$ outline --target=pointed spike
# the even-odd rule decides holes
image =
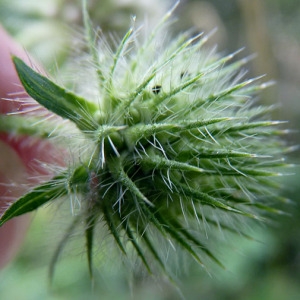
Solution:
[[[193,258],[204,268],[205,268],[205,266],[203,262],[194,250],[193,250],[191,245],[179,234],[178,229],[179,228],[176,228],[168,221],[164,218],[163,219],[162,215],[157,212],[156,214],[157,218],[160,222],[161,223],[165,225],[165,229],[169,234],[172,238],[175,241],[185,250],[192,255]]]
[[[116,160],[113,162],[108,162],[109,170],[113,173],[115,178],[119,181],[134,195],[145,203],[154,208],[154,204],[150,201],[147,198],[136,185],[128,176],[122,167],[121,164],[120,160]]]
[[[165,266],[165,265],[162,261],[155,248],[151,242],[151,240],[149,239],[145,229],[144,230],[142,233],[140,229],[140,234],[143,240],[152,254],[159,264],[164,271],[166,271]]]
[[[99,90],[101,90],[103,83],[104,81],[105,83],[105,78],[101,69],[98,54],[96,42],[96,36],[94,33],[93,27],[88,13],[87,0],[83,0],[82,3],[83,18],[85,30],[86,40],[88,44],[90,55],[91,53],[93,63],[96,67],[96,72],[98,80],[98,86]]]
[[[123,38],[115,54],[113,59],[113,63],[111,67],[110,73],[108,77],[109,77],[108,85],[108,89],[111,89],[112,83],[113,78],[119,59],[128,43],[128,41],[132,35],[133,31],[133,27],[131,27],[127,32]]]
[[[214,197],[189,187],[186,185],[178,182],[174,184],[178,187],[178,191],[180,192],[179,188],[187,197],[190,197],[196,201],[199,201],[199,203],[223,210],[234,213],[238,214],[251,218],[256,219],[260,219],[258,216],[245,212],[230,206],[224,203],[217,198]]]
[[[136,251],[139,257],[143,263],[150,275],[152,273],[151,269],[141,247],[139,245],[137,241],[137,239],[134,235],[130,227],[129,221],[125,222],[123,222],[121,221],[123,228],[127,235],[129,239]]]
[[[177,228],[179,232],[181,232],[184,237],[185,237],[197,246],[208,256],[216,263],[221,267],[225,270],[225,266],[221,263],[221,261],[217,259],[215,255],[203,244],[196,238],[191,234],[184,228],[182,227],[176,219],[174,219],[171,221],[175,228]]]
[[[173,160],[166,159],[163,157],[156,155],[152,155],[150,156],[143,156],[140,161],[141,164],[149,167],[152,169],[156,169],[177,170],[191,172],[202,173],[204,174],[213,172],[215,175],[215,172],[203,169],[196,166],[191,165],[191,164],[180,162]]]
[[[113,217],[109,211],[107,210],[109,209],[106,204],[103,204],[103,210],[104,218],[108,227],[114,238],[121,251],[124,255],[127,255],[125,248],[121,241],[120,236],[114,223]]]
[[[87,216],[85,221],[86,223],[85,235],[86,241],[86,248],[88,265],[89,273],[92,280],[93,277],[93,247],[94,235],[94,231],[96,223],[96,219],[95,215],[90,215],[88,216]]]

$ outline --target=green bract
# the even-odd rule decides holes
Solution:
[[[244,218],[264,219],[267,212],[280,213],[273,205],[283,200],[278,194],[278,186],[274,177],[280,175],[280,170],[285,164],[281,158],[285,147],[278,137],[285,131],[277,129],[281,122],[269,120],[266,116],[271,109],[263,106],[254,106],[254,96],[268,84],[259,84],[259,79],[242,80],[241,67],[246,63],[246,59],[231,63],[234,53],[223,58],[202,48],[207,37],[196,36],[191,38],[185,33],[170,41],[165,34],[170,12],[144,41],[139,40],[135,28],[130,28],[116,49],[110,49],[104,40],[94,35],[85,11],[84,16],[90,55],[85,65],[94,69],[94,73],[78,70],[76,86],[84,85],[82,91],[95,95],[93,99],[66,90],[30,68],[17,57],[12,58],[22,84],[30,96],[54,114],[62,118],[60,124],[42,123],[32,127],[27,125],[37,123],[39,116],[12,119],[8,116],[3,117],[4,129],[22,134],[31,134],[68,145],[71,150],[72,164],[48,182],[36,187],[10,206],[1,218],[1,224],[16,216],[26,213],[62,196],[77,197],[81,199],[80,208],[66,236],[71,233],[74,226],[83,220],[86,224],[85,231],[89,268],[92,273],[92,251],[96,225],[101,221],[108,230],[123,254],[128,254],[128,242],[150,273],[153,269],[153,261],[168,274],[168,261],[162,257],[157,240],[164,240],[171,247],[184,249],[202,266],[205,255],[222,265],[206,242],[204,224],[216,230],[210,230],[211,236],[221,228],[230,231],[240,231],[236,224]]]

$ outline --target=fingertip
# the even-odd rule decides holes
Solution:
[[[26,95],[22,86],[19,80],[11,57],[12,55],[20,57],[23,60],[28,63],[30,63],[30,60],[25,50],[17,43],[11,38],[4,28],[0,24],[0,39],[1,43],[0,50],[0,79],[0,113],[5,113],[10,112],[16,109],[18,105],[17,102],[3,100],[3,98],[12,98],[12,93],[18,94],[18,97],[25,97]]]

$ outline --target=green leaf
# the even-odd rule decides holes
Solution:
[[[178,232],[178,228],[175,228],[174,225],[166,220],[166,218],[163,218],[162,215],[157,212],[156,215],[156,216],[160,223],[165,225],[165,229],[169,234],[172,238],[175,241],[184,249],[193,256],[194,259],[203,267],[205,267],[204,264],[198,255],[193,249],[189,242],[188,242],[186,238],[182,237],[182,235]]]
[[[218,219],[214,220],[206,216],[205,215],[205,219],[202,214],[197,211],[197,210],[192,208],[188,208],[188,209],[191,214],[195,214],[198,220],[198,221],[203,220],[203,222],[207,223],[216,227],[219,229],[225,230],[229,232],[234,234],[238,234],[250,240],[252,240],[254,239],[250,236],[240,231],[238,230],[240,229],[233,227],[235,226],[230,227],[230,226],[225,224],[224,222],[220,222]]]
[[[80,191],[81,185],[86,183],[88,178],[88,174],[86,168],[82,166],[76,168],[71,176],[69,175],[68,171],[65,171],[51,179],[49,182],[43,183],[26,194],[20,198],[9,207],[4,213],[1,217],[0,222],[0,227],[9,220],[15,217],[32,211],[38,208],[48,202],[56,199],[62,196],[66,195],[73,190]]]
[[[133,32],[133,28],[130,28],[125,35],[121,42],[113,58],[113,64],[112,64],[108,78],[109,78],[108,81],[107,86],[108,84],[108,90],[109,88],[110,90],[113,85],[113,79],[116,68],[119,60],[128,45]]]
[[[240,132],[257,128],[261,128],[266,127],[275,126],[286,123],[287,122],[279,121],[260,121],[258,122],[253,122],[240,124],[232,126],[226,129],[220,129],[214,130],[214,134],[217,134],[219,130],[222,134],[228,133],[235,132],[241,133]],[[263,134],[265,132],[261,132],[255,131],[254,133],[257,135]]]
[[[158,155],[153,155],[149,156],[144,156],[140,159],[140,163],[145,166],[151,169],[157,169],[174,170],[178,170],[183,171],[200,173],[205,174],[218,174],[214,171],[206,170],[190,164],[182,162],[179,162],[175,160],[170,160],[165,158]]]
[[[146,203],[150,206],[154,206],[152,202],[147,199],[147,198],[141,191],[137,186],[128,176],[123,169],[121,165],[119,160],[115,160],[114,162],[110,161],[108,163],[110,170],[116,179],[120,181],[129,191],[139,199]]]
[[[250,79],[232,86],[218,93],[214,94],[213,94],[206,99],[206,101],[214,101],[218,100],[220,101],[227,98],[226,97],[226,96],[231,95],[236,91],[240,90],[246,86],[250,85],[251,84],[257,80],[261,78],[261,76],[259,77]]]
[[[227,168],[223,168],[221,165],[218,170],[222,176],[242,176],[246,178],[249,177],[260,177],[258,176],[265,177],[274,177],[281,176],[282,174],[278,172],[275,172],[262,169],[262,171],[257,164],[257,166],[253,166],[253,168],[232,168],[232,170],[228,170]]]
[[[97,111],[97,106],[57,85],[44,76],[40,75],[28,66],[20,59],[16,57],[13,57],[13,61],[22,85],[30,96],[43,106],[54,113],[75,123],[80,130],[85,131],[89,131],[94,130],[98,127],[97,124],[93,118],[93,116]]]
[[[185,196],[189,197],[198,202],[204,205],[206,205],[223,210],[230,212],[239,214],[252,218],[257,219],[258,217],[249,213],[239,210],[224,203],[217,198],[215,198],[207,194],[194,189],[187,186],[187,185],[178,182],[176,183],[175,181],[175,186],[179,187],[178,188],[178,193],[183,193],[186,195]]]
[[[249,153],[245,152],[241,152],[230,150],[219,149],[211,150],[207,148],[202,147],[198,147],[198,148],[193,144],[189,144],[187,148],[188,149],[181,150],[179,151],[178,158],[181,160],[187,160],[191,158],[195,158],[196,157],[200,159],[212,159],[233,158],[265,158],[266,156]]]
[[[89,215],[88,215],[86,219],[86,226],[85,233],[86,243],[87,255],[88,265],[90,276],[92,279],[93,277],[92,259],[93,257],[93,247],[94,233],[96,222],[96,216],[93,214]]]
[[[142,238],[148,249],[152,254],[155,259],[161,267],[164,272],[167,273],[166,270],[165,264],[164,264],[156,250],[154,245],[152,244],[151,240],[148,236],[147,233],[146,228],[143,228],[143,232],[140,228],[139,232]]]
[[[146,138],[150,136],[161,132],[165,132],[169,131],[169,132],[173,133],[191,130],[217,123],[222,122],[235,120],[235,118],[227,117],[221,118],[215,118],[198,120],[184,121],[176,123],[168,123],[142,124],[138,124],[134,126],[129,127],[126,131],[126,140],[129,145],[135,144],[139,139]]]
[[[182,226],[176,219],[172,219],[174,220],[170,220],[170,222],[177,230],[178,231],[188,240],[197,246],[205,253],[214,261],[221,267],[225,269],[224,265],[223,265],[209,249],[196,238],[183,227]]]
[[[162,104],[164,103],[169,99],[179,93],[180,93],[186,89],[191,86],[203,77],[203,75],[205,74],[201,73],[199,74],[198,74],[191,79],[185,82],[172,90],[168,93],[166,94],[162,97],[155,97],[152,101],[152,106],[157,107],[157,106]],[[154,109],[152,107],[150,108]]]
[[[5,211],[0,220],[0,227],[6,222],[11,219],[15,217],[32,211],[38,208],[44,204],[55,199],[67,194],[67,190],[62,179],[62,175],[55,177],[51,180],[35,188],[20,198],[15,202]]]
[[[130,227],[129,221],[127,219],[127,222],[122,222],[124,221],[120,220],[122,224],[123,228],[127,235],[129,239],[136,251],[138,255],[142,261],[150,275],[152,273],[149,265],[141,247],[139,245],[136,238],[133,233]]]
[[[178,126],[174,126],[174,129],[172,129],[172,132],[185,131],[193,129],[195,129],[213,124],[221,122],[232,121],[240,118],[228,117],[223,117],[221,118],[214,118],[198,120],[192,120],[184,121],[179,123]]]
[[[108,210],[110,209],[106,206],[108,205],[104,203],[103,206],[103,214],[104,218],[109,230],[112,234],[117,244],[124,255],[126,255],[126,251],[124,247],[120,238],[120,234],[118,231],[116,226],[115,225],[112,213],[114,212]]]

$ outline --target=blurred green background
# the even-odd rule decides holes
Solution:
[[[182,1],[174,14],[179,19],[171,29],[175,33],[193,27],[198,31],[209,32],[217,27],[218,31],[210,40],[211,45],[218,44],[219,51],[225,54],[245,47],[239,58],[255,53],[257,57],[249,62],[249,76],[257,76],[266,73],[266,80],[275,79],[278,84],[263,93],[261,101],[268,104],[277,104],[279,108],[273,117],[289,121],[288,127],[298,131],[300,127],[300,0],[222,0],[200,1]],[[228,270],[213,268],[212,277],[197,266],[191,265],[188,272],[184,272],[181,276],[181,287],[187,299],[227,299],[264,300],[300,299],[300,212],[298,196],[300,192],[299,178],[300,168],[296,167],[294,176],[284,177],[284,194],[294,202],[289,206],[284,208],[291,216],[276,216],[275,222],[269,226],[252,229],[253,241],[236,236],[224,242],[218,250]],[[179,299],[179,295],[174,288],[166,283],[158,283],[153,280],[139,280],[114,263],[114,258],[103,256],[100,245],[97,257],[98,265],[96,279],[93,288],[89,278],[84,255],[82,249],[83,239],[75,239],[58,265],[53,287],[48,286],[48,265],[57,242],[55,232],[61,231],[61,226],[53,216],[55,212],[50,208],[40,209],[33,217],[33,221],[23,246],[15,260],[0,273],[0,299],[27,299],[132,299],[155,300]],[[52,74],[67,67],[69,53],[76,50],[70,36],[77,35],[81,24],[80,1],[62,0],[0,0],[0,21],[9,32]],[[138,22],[143,22],[146,15],[148,27],[153,26],[168,7],[172,6],[172,1],[156,0],[152,1],[114,0],[90,0],[89,4],[92,20],[106,32],[113,32],[121,37],[130,24],[130,15],[136,15]],[[287,143],[291,145],[300,145],[300,135],[296,132],[287,136]],[[288,159],[299,164],[300,159],[299,151],[294,151]],[[102,247],[111,247],[105,243]]]

